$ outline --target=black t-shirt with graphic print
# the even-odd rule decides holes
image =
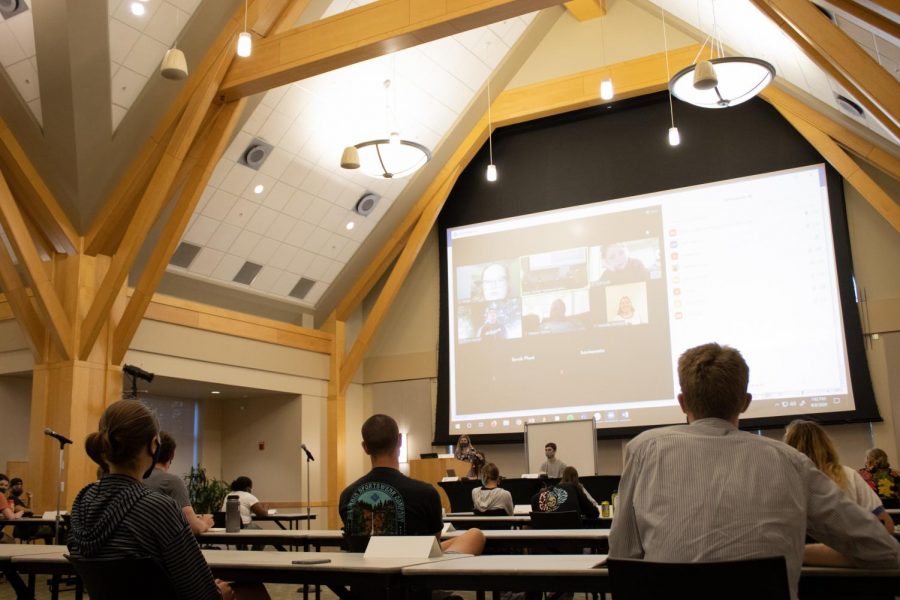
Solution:
[[[576,511],[580,513],[582,517],[596,518],[600,515],[597,507],[589,500],[581,487],[571,483],[559,483],[552,487],[544,489],[533,496],[531,500],[532,510],[538,512]]]
[[[340,496],[340,515],[344,524],[345,536],[393,535],[435,535],[442,529],[442,519],[440,498],[433,486],[407,477],[395,469],[387,467],[377,467],[347,487]]]

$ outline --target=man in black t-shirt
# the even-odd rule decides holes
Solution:
[[[387,415],[377,414],[366,420],[362,427],[362,447],[371,458],[372,470],[367,474],[347,487],[340,496],[339,508],[346,535],[351,537],[380,535],[439,535],[442,528],[441,504],[438,494],[433,486],[407,477],[399,471],[400,432],[396,421]],[[479,529],[469,529],[462,536],[441,543],[442,550],[476,555],[482,552],[484,545],[484,535]]]

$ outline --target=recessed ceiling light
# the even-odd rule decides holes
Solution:
[[[213,391],[209,392],[214,395],[219,395],[221,392],[217,390],[213,390]]]
[[[257,184],[254,188],[254,193],[256,194],[260,194],[265,190],[264,185],[261,184]]]
[[[145,9],[144,5],[140,2],[135,1],[131,3],[130,8],[133,15],[138,16],[143,16],[145,13]]]
[[[346,226],[345,226],[348,231],[353,229],[355,227],[355,223],[352,221],[350,221],[346,223]]]

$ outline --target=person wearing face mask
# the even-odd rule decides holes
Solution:
[[[181,509],[195,536],[209,530],[213,524],[213,519],[211,515],[196,515],[190,502],[189,495],[185,483],[180,477],[168,472],[173,460],[176,446],[175,440],[166,431],[160,431],[159,457],[150,475],[145,478],[144,485],[174,499]]]
[[[24,513],[24,509],[14,507],[7,499],[6,495],[9,489],[9,480],[5,474],[0,474],[0,516],[5,519],[9,520],[21,518]],[[0,543],[14,543],[14,539],[8,535],[0,527]]]
[[[481,470],[481,486],[472,490],[473,509],[476,514],[500,514],[500,510],[507,515],[513,515],[514,505],[510,491],[499,487],[500,476],[498,467],[493,463],[487,463]]]
[[[88,559],[113,559],[147,555],[157,560],[167,574],[179,598],[203,600],[234,600],[235,594],[230,584],[214,579],[182,512],[172,499],[145,487],[142,482],[152,471],[160,452],[159,426],[155,415],[142,403],[132,400],[123,400],[111,404],[101,416],[97,431],[88,435],[85,441],[85,449],[92,460],[101,466],[104,473],[100,480],[83,487],[72,504],[71,527],[67,545],[72,556]],[[241,599],[265,597],[253,589],[245,595],[242,586]]]

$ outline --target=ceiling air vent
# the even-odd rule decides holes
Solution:
[[[837,104],[843,112],[853,117],[860,118],[864,116],[864,109],[856,102],[840,94],[836,94],[835,99]]]
[[[201,249],[201,247],[196,245],[185,242],[181,242],[170,259],[170,264],[177,267],[188,268]]]
[[[240,156],[239,163],[258,171],[273,149],[273,146],[255,137]]]
[[[249,285],[261,270],[262,265],[246,261],[233,279],[234,282]]]
[[[355,212],[362,216],[367,216],[371,214],[380,199],[380,195],[373,193],[367,192],[361,196],[354,208]]]
[[[307,278],[301,278],[288,295],[300,300],[304,299],[315,283],[315,281]]]
[[[5,19],[9,19],[13,16],[28,11],[29,9],[25,1],[26,0],[0,0],[0,15]]]

